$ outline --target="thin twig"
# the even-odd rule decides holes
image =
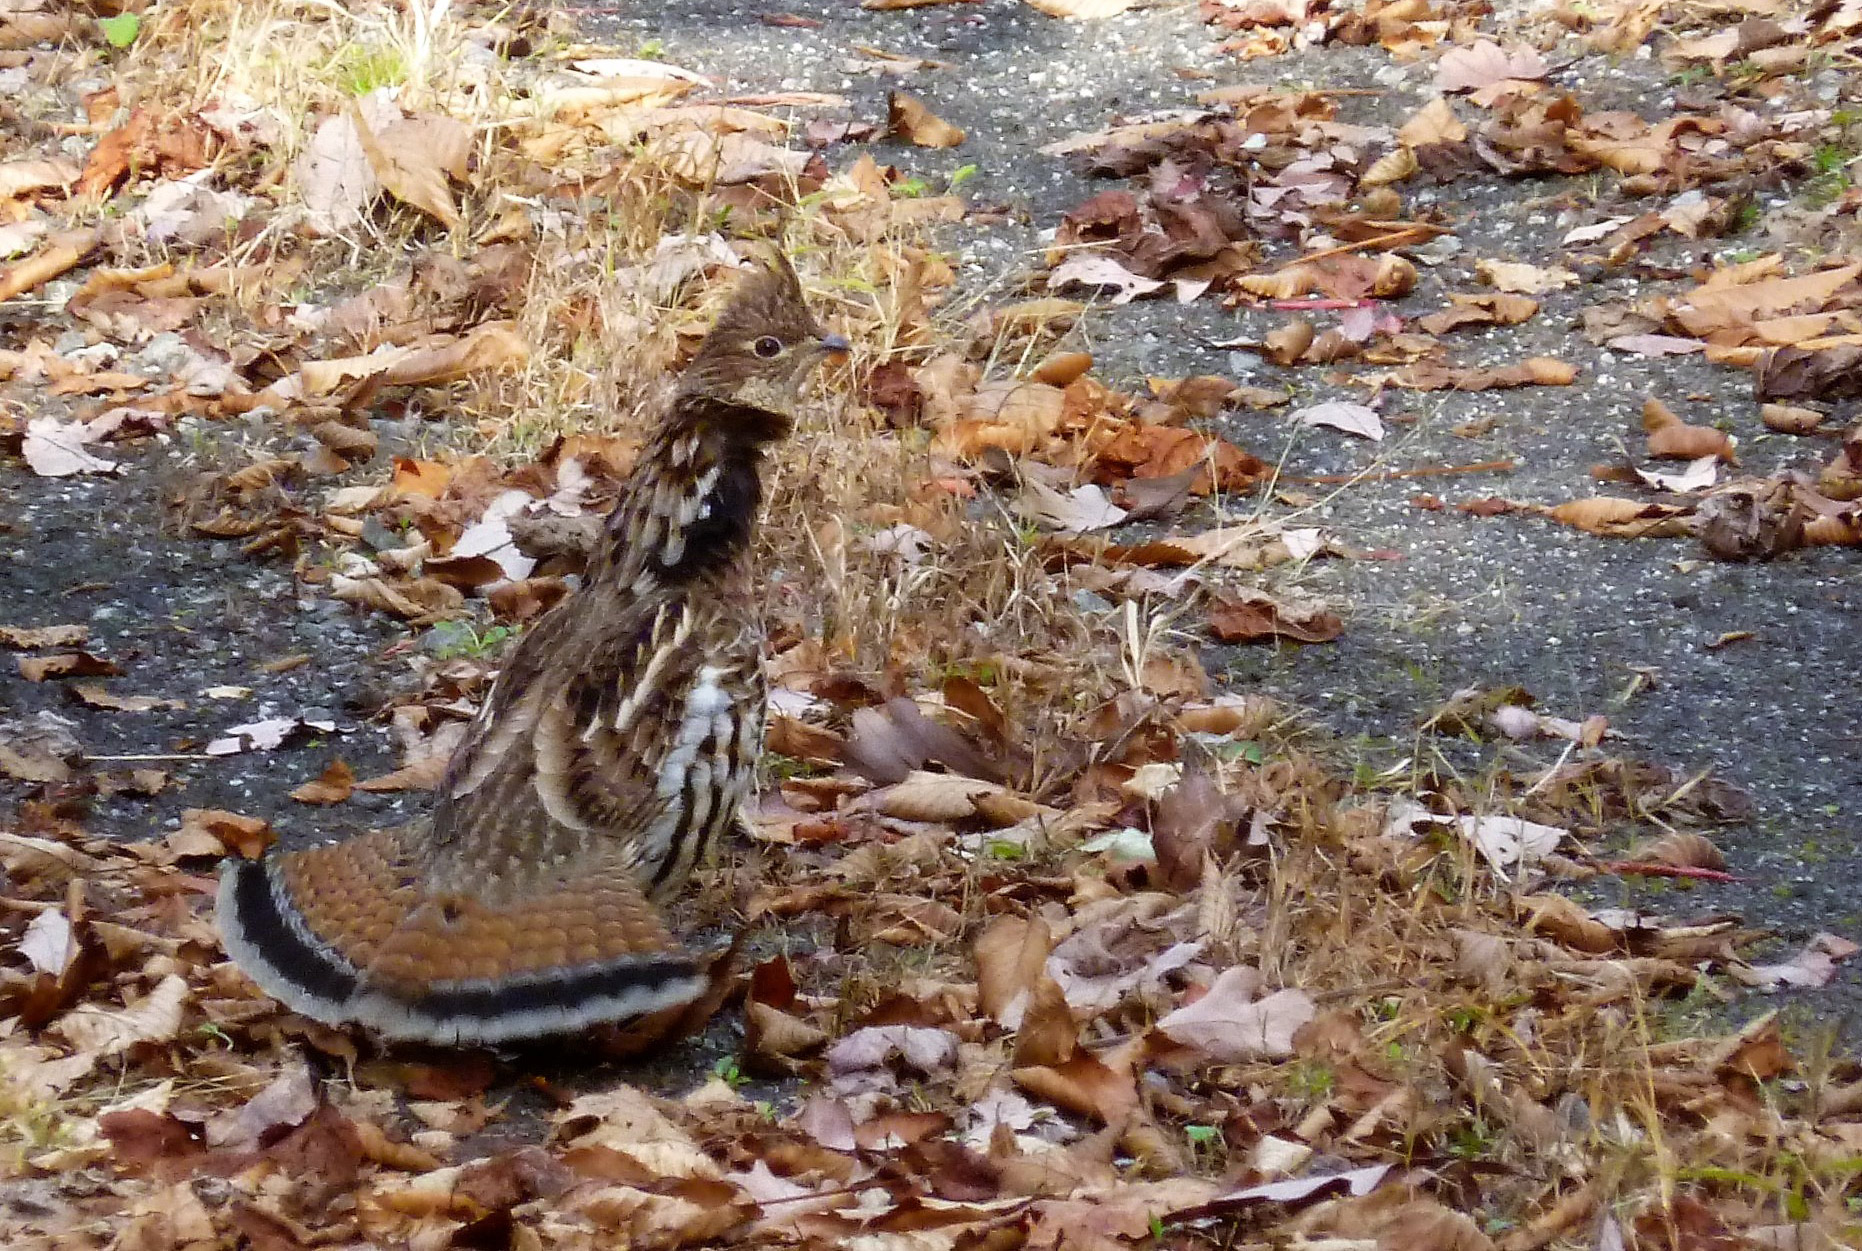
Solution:
[[[1302,255],[1290,262],[1286,267],[1353,253],[1366,249],[1391,248],[1434,237],[1447,232],[1445,228],[1419,223],[1359,241],[1345,243],[1313,253]]]
[[[1686,866],[1678,866],[1655,862],[1633,861],[1607,861],[1595,863],[1595,867],[1603,872],[1621,875],[1637,875],[1692,879],[1721,883],[1738,883],[1743,879],[1724,871]]]

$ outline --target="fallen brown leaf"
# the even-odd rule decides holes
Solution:
[[[20,674],[28,681],[35,682],[67,677],[120,676],[123,670],[113,662],[85,651],[34,657],[21,656],[16,658]]]
[[[330,805],[347,801],[355,787],[354,771],[343,761],[338,759],[332,761],[317,778],[290,791],[291,799],[301,803],[316,805]]]
[[[1692,460],[1704,457],[1715,457],[1735,464],[1734,442],[1730,436],[1714,428],[1688,425],[1659,400],[1652,397],[1645,401],[1642,412],[1642,427],[1647,432],[1649,454],[1658,458]]]
[[[350,117],[373,175],[390,194],[434,218],[452,230],[464,224],[453,197],[448,180],[465,181],[471,144],[471,132],[459,122],[441,115],[423,114],[398,118],[377,130],[372,129],[358,108],[352,106]]]
[[[1259,591],[1239,594],[1222,594],[1214,598],[1207,613],[1207,620],[1212,634],[1221,642],[1261,642],[1283,637],[1306,643],[1330,642],[1340,636],[1343,628],[1342,619],[1316,601],[1291,602]]]
[[[888,94],[888,134],[920,147],[945,148],[957,146],[965,141],[965,131],[935,115],[921,99],[907,92],[895,90]]]
[[[31,650],[50,647],[82,647],[89,639],[89,626],[80,623],[33,627],[15,626],[0,626],[0,646],[21,650]]]
[[[1687,509],[1670,505],[1652,504],[1612,497],[1593,497],[1563,504],[1543,511],[1553,519],[1600,536],[1631,538],[1674,537],[1688,533]]]
[[[1243,965],[1225,970],[1201,998],[1164,1016],[1155,1028],[1174,1040],[1200,1049],[1219,1062],[1237,1063],[1266,1058],[1283,1058],[1293,1054],[1293,1034],[1317,1014],[1313,1000],[1301,990],[1283,989],[1258,998],[1260,971]]]

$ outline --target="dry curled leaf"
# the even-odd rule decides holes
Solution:
[[[1374,441],[1379,441],[1384,437],[1385,428],[1376,411],[1367,405],[1341,401],[1329,401],[1294,410],[1287,416],[1297,424],[1328,427]]]
[[[1691,460],[1708,457],[1715,457],[1730,462],[1735,462],[1735,443],[1731,436],[1714,428],[1688,425],[1659,400],[1652,397],[1645,401],[1642,412],[1642,425],[1648,437],[1648,452],[1657,458]]]
[[[1633,538],[1674,537],[1688,533],[1687,510],[1676,506],[1646,503],[1613,497],[1593,497],[1566,503],[1546,510],[1546,514],[1555,520],[1600,536]]]
[[[935,115],[921,99],[909,93],[895,90],[888,94],[888,134],[920,147],[946,148],[960,145],[967,135],[963,129]]]
[[[1343,628],[1342,620],[1318,601],[1305,597],[1273,596],[1257,591],[1245,593],[1219,595],[1211,603],[1207,616],[1210,631],[1219,641],[1231,643],[1272,641],[1281,637],[1307,643],[1329,642],[1339,637]]]
[[[1487,369],[1454,367],[1436,361],[1424,360],[1396,372],[1389,378],[1392,385],[1419,390],[1450,390],[1473,391],[1543,385],[1563,386],[1572,384],[1577,376],[1576,367],[1555,358],[1531,357],[1517,364]]]
[[[328,234],[351,228],[359,223],[381,187],[370,163],[357,123],[349,114],[339,113],[323,120],[296,163],[294,174],[311,228]]]
[[[1295,318],[1276,330],[1269,332],[1262,341],[1263,355],[1274,364],[1288,367],[1301,359],[1316,337],[1316,330],[1310,322],[1300,318]]]
[[[291,798],[297,802],[315,805],[330,805],[343,802],[349,798],[354,789],[355,779],[353,771],[348,764],[339,759],[331,762],[316,779],[299,786],[290,792]]]
[[[1049,926],[1038,918],[1005,916],[996,918],[976,939],[973,950],[978,969],[978,985],[981,1008],[1007,1030],[1019,1030],[1038,981],[1046,976],[1044,967],[1055,942]]]
[[[49,1027],[67,1039],[80,1054],[97,1057],[117,1054],[138,1043],[170,1041],[179,1033],[187,1004],[192,996],[187,981],[179,976],[171,974],[164,977],[148,995],[118,1010],[88,1003],[77,1007]]]
[[[1505,292],[1490,294],[1450,294],[1452,307],[1441,312],[1426,315],[1418,319],[1417,325],[1429,333],[1438,335],[1462,326],[1477,325],[1513,325],[1526,321],[1537,313],[1540,303],[1528,296]]]
[[[49,647],[81,647],[89,641],[89,626],[82,624],[63,624],[37,627],[0,626],[0,646],[20,650],[31,650]]]
[[[21,656],[16,658],[19,671],[22,677],[31,682],[71,677],[119,676],[123,671],[116,663],[86,651],[78,651],[31,657]]]
[[[1804,435],[1815,433],[1826,419],[1826,415],[1819,410],[1796,406],[1769,403],[1761,405],[1760,413],[1762,421],[1768,428],[1781,433]]]
[[[1438,96],[1432,99],[1398,128],[1396,138],[1409,149],[1434,144],[1450,144],[1463,142],[1468,136],[1467,128],[1456,116],[1451,105],[1444,97]]]
[[[185,809],[182,815],[182,824],[176,838],[189,841],[196,835],[202,836],[200,846],[212,849],[216,844],[222,854],[235,855],[245,859],[258,859],[277,838],[276,833],[265,819],[219,809]]]
[[[85,445],[95,439],[95,435],[84,423],[66,423],[50,417],[35,417],[28,422],[22,452],[27,464],[41,477],[60,477],[91,473],[116,473],[120,466],[89,451]]]
[[[1629,860],[1661,864],[1684,868],[1699,868],[1720,871],[1727,869],[1725,857],[1711,841],[1700,834],[1688,832],[1674,832],[1652,841],[1634,846],[1625,854]]]
[[[1716,558],[1729,561],[1770,560],[1804,545],[1809,515],[1787,484],[1770,480],[1732,483],[1700,502],[1695,520],[1695,530],[1703,545]]]
[[[1420,163],[1410,147],[1398,147],[1375,160],[1364,172],[1359,181],[1362,186],[1370,188],[1382,187],[1403,181],[1419,171]]]
[[[1544,58],[1529,46],[1516,46],[1508,51],[1490,40],[1483,39],[1467,47],[1455,47],[1444,53],[1437,65],[1437,88],[1449,93],[1479,90],[1509,80],[1535,80],[1544,78],[1549,70]]]
[[[1048,289],[1062,289],[1070,285],[1085,286],[1109,290],[1113,293],[1110,302],[1115,305],[1124,304],[1136,297],[1156,292],[1164,286],[1163,282],[1134,273],[1112,256],[1093,252],[1074,252],[1050,273],[1047,283]]]
[[[1561,267],[1543,267],[1522,263],[1482,259],[1476,262],[1476,273],[1484,281],[1502,292],[1533,295],[1555,291],[1579,282],[1577,274]]]
[[[449,228],[458,228],[464,222],[455,203],[448,179],[464,181],[471,144],[471,131],[454,119],[432,114],[399,117],[376,130],[370,127],[358,109],[351,117],[370,168],[383,188],[400,200],[428,214]]]

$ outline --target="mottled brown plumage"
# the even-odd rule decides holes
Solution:
[[[789,433],[809,371],[845,341],[821,333],[791,267],[779,256],[744,279],[700,348],[606,524],[582,588],[524,633],[446,774],[431,821],[227,868],[217,912],[229,952],[262,988],[303,1013],[330,1023],[357,1022],[389,1038],[451,1043],[492,1042],[556,1033],[678,1008],[705,993],[703,970],[664,926],[656,907],[673,897],[738,809],[761,745],[764,698],[748,545],[759,507],[762,448]]]

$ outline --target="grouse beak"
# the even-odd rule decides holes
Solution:
[[[846,358],[851,349],[851,344],[847,338],[837,333],[831,333],[821,336],[818,341],[819,348],[823,353],[837,360]]]

